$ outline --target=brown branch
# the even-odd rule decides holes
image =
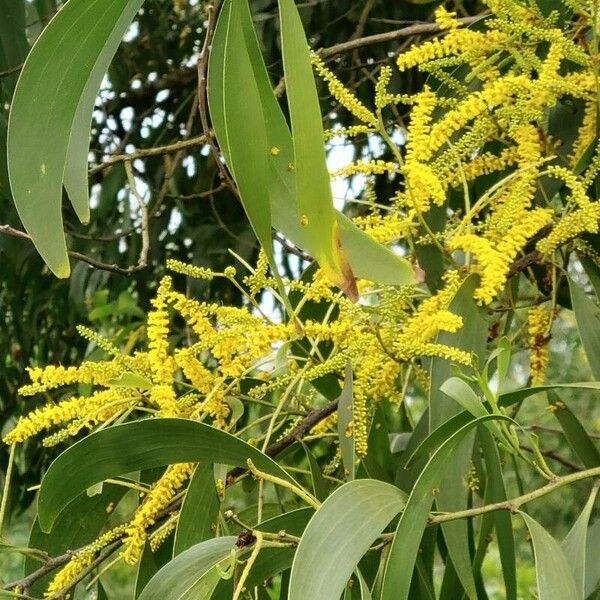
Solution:
[[[323,58],[328,58],[367,46],[390,42],[407,37],[423,34],[432,33],[440,33],[442,30],[437,23],[419,23],[413,25],[392,31],[359,38],[321,49],[316,52]],[[466,26],[485,18],[486,14],[458,19],[459,23]]]
[[[125,268],[121,267],[116,264],[109,264],[72,250],[67,251],[69,256],[100,270],[111,272],[125,276],[128,276],[144,269],[147,265],[137,265]],[[31,237],[25,232],[14,228],[8,225],[0,225],[0,234],[6,235],[20,239],[32,241]]]
[[[221,179],[236,198],[240,197],[235,183],[222,162],[219,150],[213,136],[208,134],[210,130],[208,113],[207,96],[207,87],[208,65],[211,47],[218,18],[221,8],[222,0],[215,0],[212,7],[209,7],[208,23],[203,46],[197,62],[197,75],[198,79],[197,88],[197,93],[198,109],[200,117],[202,129],[207,136],[211,151],[217,165]]]
[[[108,157],[106,161],[90,169],[88,174],[91,176],[99,172],[104,170],[117,163],[124,162],[130,162],[134,160],[178,152],[185,149],[192,148],[203,145],[207,143],[207,135],[201,135],[192,138],[181,140],[172,144],[150,148],[138,150],[129,154],[118,154]]]
[[[13,74],[18,72],[22,69],[23,65],[24,64],[20,64],[13,67],[0,72],[0,78],[2,78]]]

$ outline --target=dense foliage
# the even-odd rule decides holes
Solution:
[[[416,24],[387,36],[365,37],[368,21],[395,20],[395,10],[373,0],[354,13],[358,24],[335,46],[309,53],[295,3],[279,0],[271,15],[261,3],[227,0],[208,11],[198,87],[156,96],[155,77],[140,83],[152,87],[148,101],[170,104],[130,137],[122,122],[112,147],[98,125],[104,122],[94,111],[91,177],[106,172],[100,196],[113,185],[123,203],[101,198],[92,190],[93,237],[131,227],[131,235],[111,239],[116,254],[98,260],[129,260],[132,266],[115,268],[143,276],[113,302],[97,291],[92,318],[105,326],[79,326],[80,345],[68,344],[70,356],[48,353],[49,367],[36,361],[20,384],[20,397],[33,397],[40,403],[4,429],[11,475],[23,446],[41,438],[44,447],[63,450],[45,471],[37,497],[37,515],[25,553],[25,577],[1,582],[15,596],[60,598],[94,589],[100,598],[537,598],[567,600],[598,596],[600,527],[593,517],[600,473],[595,398],[600,388],[600,171],[597,3],[582,1],[488,0],[460,18],[451,5],[409,6],[435,22]],[[53,144],[34,143],[14,134],[53,118],[52,105],[41,109],[28,84],[52,68],[46,52],[35,52],[75,20],[86,18],[80,0],[70,0],[38,39],[17,85],[9,120],[8,167],[13,199],[35,245],[56,274],[69,269],[62,229],[47,223],[64,215],[69,230],[70,208],[44,183],[63,184],[75,211],[82,212],[70,172],[70,149],[56,172],[47,164]],[[134,46],[144,46],[145,19],[161,6],[164,24],[176,18],[185,24],[174,41],[164,32],[156,64],[183,49],[191,55],[200,51],[194,19],[203,20],[205,8],[196,2],[149,3],[120,51],[109,85],[117,86],[119,70],[136,61]],[[241,231],[238,242],[197,225],[205,205],[187,210],[189,196],[211,198]],[[77,126],[79,97],[63,105],[65,130],[56,129],[69,145],[82,133]],[[168,116],[189,111],[171,151],[155,147],[173,137]],[[38,185],[48,204],[46,220],[20,183]],[[323,126],[316,89],[327,93],[335,108]],[[346,189],[349,219],[334,209],[333,190]],[[431,33],[431,38],[393,47],[390,55],[379,44]],[[111,284],[95,270],[80,276],[96,289]],[[327,59],[346,51],[353,53],[349,71]],[[281,56],[284,79],[269,73],[271,55]],[[357,50],[372,44],[379,49],[363,64]],[[93,52],[87,41],[74,40],[81,56]],[[305,24],[309,33],[323,15],[317,10]],[[78,67],[67,67],[65,79],[77,83]],[[108,93],[107,103],[139,93]],[[78,317],[52,305],[70,325]],[[5,515],[10,486],[5,485],[0,519]],[[102,3],[90,2],[90,24]],[[137,9],[135,1],[123,2],[120,11]],[[177,210],[167,211],[166,198],[173,196]],[[40,359],[41,331],[32,346]],[[535,564],[535,581],[527,579],[528,565]],[[195,65],[182,67],[193,83]],[[147,317],[138,306],[151,297]]]

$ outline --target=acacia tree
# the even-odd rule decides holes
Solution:
[[[66,446],[43,475],[22,579],[3,583],[12,596],[61,598],[84,586],[106,597],[105,580],[114,569],[135,582],[134,591],[107,588],[114,598],[380,598],[489,598],[498,582],[486,569],[498,556],[503,598],[524,597],[528,585],[521,575],[533,558],[536,575],[533,593],[544,600],[590,598],[599,592],[598,527],[593,518],[600,458],[592,429],[600,366],[598,361],[600,268],[598,260],[598,26],[596,2],[486,1],[484,11],[462,16],[437,5],[434,20],[373,37],[362,33],[376,2],[365,2],[356,35],[336,46],[310,53],[297,5],[291,0],[278,0],[277,20],[284,78],[278,83],[269,76],[251,2],[227,0],[212,5],[198,62],[198,85],[184,139],[173,145],[106,157],[103,164],[121,164],[139,217],[135,269],[146,264],[152,239],[137,159],[201,145],[222,186],[238,199],[261,249],[256,258],[233,251],[230,264],[211,268],[193,263],[194,255],[171,257],[152,297],[144,338],[110,339],[85,326],[78,329],[95,353],[77,366],[34,366],[19,394],[51,399],[19,419],[3,438],[11,450],[7,482],[20,444],[42,433],[44,446]],[[41,34],[22,68],[9,114],[7,149],[11,194],[28,235],[54,274],[68,277],[69,261],[63,230],[63,187],[77,217],[88,220],[88,128],[98,90],[113,55],[142,1],[69,1]],[[429,32],[434,38],[402,47],[366,73],[373,95],[368,99],[343,82],[325,61],[346,51]],[[187,278],[238,290],[238,305],[180,291]],[[313,69],[345,114],[339,125],[324,130]],[[351,219],[335,209],[330,178],[360,182]],[[350,140],[361,153],[329,173],[324,140]],[[558,353],[583,352],[588,361],[579,381],[551,363],[552,338]],[[577,503],[565,532],[550,517],[555,496]],[[298,258],[297,268],[284,269],[272,244],[273,234]],[[192,117],[200,121],[202,133],[191,139]],[[403,81],[419,82],[408,91]]]

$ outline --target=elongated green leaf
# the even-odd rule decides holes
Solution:
[[[299,223],[305,230],[316,259],[332,281],[351,296],[357,296],[356,285],[342,246],[337,224],[323,141],[324,137],[319,101],[310,58],[309,48],[299,13],[293,0],[279,0],[281,37],[281,42],[288,104],[290,115],[294,154],[294,167],[296,174],[296,197]]]
[[[572,305],[583,347],[587,357],[589,365],[595,379],[600,381],[600,308],[585,293],[576,283],[569,279],[569,286],[571,297]]]
[[[269,169],[267,158],[267,138],[264,112],[246,44],[242,23],[242,19],[247,9],[245,2],[231,2],[226,15],[227,21],[226,38],[224,46],[223,69],[220,75],[223,79],[223,120],[225,128],[226,144],[229,154],[229,167],[237,183],[245,209],[256,235],[268,256],[272,259],[270,200],[267,193]]]
[[[470,276],[463,283],[450,303],[449,310],[463,318],[463,326],[455,333],[441,333],[437,341],[472,353],[477,357],[479,364],[483,364],[487,339],[488,325],[485,312],[473,299],[473,294],[479,283],[477,276]],[[467,508],[469,489],[462,483],[470,467],[474,438],[474,434],[466,437],[455,449],[452,462],[448,464],[445,476],[436,499],[436,505],[439,510],[450,512]],[[474,600],[476,596],[475,583],[472,572],[468,526],[465,521],[456,521],[443,524],[442,529],[452,563],[468,597]],[[430,428],[434,429],[461,411],[460,405],[450,402],[440,388],[452,375],[450,362],[436,357],[432,362],[431,370],[430,405]]]
[[[586,556],[585,585],[584,598],[589,598],[595,590],[596,592],[600,584],[600,558],[597,551],[600,546],[600,520],[596,520],[588,529],[587,535]],[[594,599],[597,600],[597,595]]]
[[[573,450],[587,468],[592,468],[600,465],[600,452],[579,420],[564,401],[552,390],[548,392],[548,400],[549,404],[553,404],[558,408],[551,413],[558,421],[565,434],[566,439]]]
[[[217,566],[227,559],[235,549],[236,537],[230,536],[208,540],[196,545],[180,554],[156,573],[140,595],[138,600],[208,600],[220,579],[220,574]]]
[[[280,466],[260,451],[241,440],[225,432],[199,422],[174,418],[152,419],[115,426],[92,434],[69,448],[54,461],[43,478],[38,501],[38,513],[42,529],[47,531],[52,526],[62,509],[80,493],[96,483],[141,469],[146,469],[174,463],[203,461],[245,467],[247,459],[252,459],[258,468],[288,480],[294,481]]]
[[[56,15],[40,36],[29,54],[16,87],[9,118],[8,135],[8,167],[12,194],[21,219],[37,249],[52,271],[59,277],[67,277],[70,271],[64,236],[61,209],[62,187],[65,175],[74,206],[83,221],[88,219],[87,190],[83,189],[87,171],[85,161],[93,104],[97,90],[121,39],[143,0],[70,0]]]
[[[570,566],[574,576],[578,597],[584,598],[586,575],[587,534],[590,517],[598,494],[598,485],[594,485],[584,508],[580,515],[567,535],[561,544],[561,547]],[[591,556],[596,557],[598,553],[595,553]]]
[[[196,544],[214,536],[214,527],[218,519],[220,504],[215,485],[213,465],[208,462],[202,462],[196,468],[188,486],[179,517],[175,538],[173,553],[176,555]]]
[[[309,466],[314,496],[321,502],[327,498],[330,486],[324,477],[320,467],[315,457],[307,445],[301,442],[307,458]]]
[[[315,250],[311,245],[306,231],[299,223],[296,199],[296,172],[289,166],[294,164],[294,150],[291,134],[282,111],[274,95],[246,2],[242,0],[242,22],[248,51],[261,99],[267,131],[268,143],[265,149],[270,166],[269,189],[272,225],[296,245],[315,256]],[[359,277],[393,285],[414,284],[415,278],[411,265],[404,259],[396,255],[388,248],[380,244],[356,227],[352,221],[339,212],[335,211],[341,240],[353,272]],[[223,76],[226,35],[228,16],[231,6],[231,0],[226,0],[221,11],[210,56],[208,82],[208,96],[213,126],[219,143],[227,161],[230,162],[230,154],[227,141],[223,116]]]
[[[411,492],[399,521],[389,553],[384,576],[381,600],[407,600],[410,589],[410,585],[420,543],[434,499],[447,472],[449,464],[454,458],[454,452],[461,442],[476,426],[495,419],[509,419],[498,415],[489,415],[469,422],[442,443],[430,459],[417,480]]]
[[[405,496],[397,487],[374,480],[355,480],[342,485],[325,501],[310,521],[300,541],[292,567],[290,582],[289,600],[318,600],[339,598],[359,561],[383,529],[404,506]]]
[[[504,393],[499,396],[499,404],[504,407],[510,406],[538,393],[545,392],[552,390],[569,389],[585,389],[589,390],[600,391],[600,382],[592,381],[594,382],[584,382],[562,383],[551,384],[540,386],[520,389]]]
[[[356,458],[354,436],[348,434],[353,418],[353,377],[351,365],[348,363],[345,370],[345,377],[344,386],[338,402],[338,435],[340,451],[346,479],[349,481],[354,480],[356,467]]]
[[[516,556],[515,549],[515,543],[511,515],[506,511],[497,511],[491,514],[494,522],[500,559],[502,566],[506,596],[506,600],[517,600]],[[499,502],[507,500],[507,494],[503,477],[500,457],[497,446],[489,432],[480,428],[479,435],[487,471],[486,476],[487,481],[485,503],[492,502]]]
[[[525,513],[521,513],[530,533],[532,539],[535,557],[538,592],[540,600],[576,600],[580,598],[570,565],[560,545],[538,522]]]
[[[457,402],[461,407],[469,412],[476,417],[484,416],[489,413],[485,408],[481,400],[469,385],[463,380],[457,377],[452,377],[444,382],[439,390]]]

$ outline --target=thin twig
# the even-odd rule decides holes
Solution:
[[[509,510],[515,513],[519,507],[569,484],[595,477],[600,477],[600,467],[593,468],[581,471],[558,478],[546,485],[533,491],[510,500],[494,503],[471,509],[449,513],[432,515],[429,519],[430,524],[442,523],[460,519],[476,517],[491,512],[499,510]]]
[[[109,156],[106,161],[90,169],[89,174],[91,176],[110,167],[117,163],[131,161],[139,159],[158,156],[178,152],[185,149],[192,148],[203,145],[207,143],[207,135],[202,134],[198,136],[176,142],[168,145],[149,148],[144,149],[140,149],[128,154],[118,154]]]
[[[149,228],[149,221],[147,204],[138,192],[136,183],[132,168],[131,161],[126,161],[124,164],[130,190],[136,199],[140,210],[141,226],[141,233],[142,245],[137,265],[137,267],[141,269],[147,267],[147,259],[150,247]]]
[[[413,25],[392,31],[359,38],[318,50],[318,54],[323,58],[328,58],[360,48],[367,46],[385,43],[412,36],[429,33],[440,33],[442,30],[437,23],[419,23]],[[486,14],[479,15],[458,19],[459,24],[466,26],[485,18]]]

